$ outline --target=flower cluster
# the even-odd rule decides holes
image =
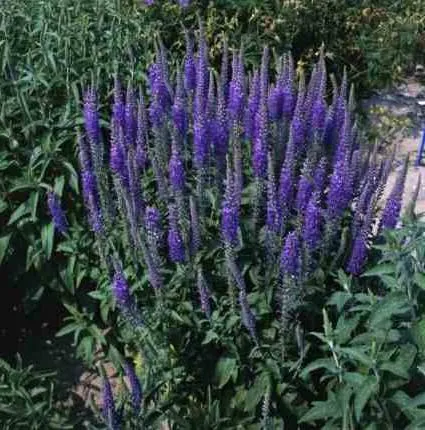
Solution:
[[[222,70],[214,74],[210,69],[205,33],[202,25],[196,45],[190,33],[186,34],[186,53],[182,69],[172,79],[168,69],[167,57],[161,43],[148,75],[149,104],[145,107],[144,91],[135,92],[130,82],[125,93],[116,79],[108,148],[103,144],[98,112],[95,90],[87,91],[84,104],[85,134],[80,140],[81,173],[84,197],[92,227],[99,238],[113,236],[116,226],[121,226],[134,262],[144,264],[150,282],[156,293],[163,288],[174,264],[195,267],[192,280],[199,293],[200,307],[207,318],[211,316],[215,285],[207,287],[205,279],[210,277],[199,255],[221,239],[226,269],[224,278],[238,290],[242,322],[253,339],[257,339],[255,316],[250,299],[251,287],[239,265],[241,248],[251,249],[265,278],[278,284],[284,290],[281,313],[288,316],[301,296],[304,278],[312,274],[321,262],[337,254],[342,229],[352,231],[352,249],[347,261],[341,263],[353,275],[360,274],[366,262],[369,244],[376,229],[372,228],[391,163],[381,160],[359,141],[351,104],[347,100],[347,81],[345,76],[340,88],[334,85],[333,98],[328,106],[326,65],[323,51],[308,81],[302,71],[296,74],[291,54],[287,53],[277,62],[276,73],[271,72],[269,50],[264,50],[260,69],[245,72],[243,49],[235,51],[230,67],[227,43],[223,44]],[[395,227],[399,215],[405,174],[403,169],[383,212],[381,227]],[[116,302],[125,315],[134,315],[134,302],[122,273],[118,271],[113,282]],[[109,153],[109,165],[105,163],[105,153]]]

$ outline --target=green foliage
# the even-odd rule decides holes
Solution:
[[[18,429],[27,430],[50,429],[70,429],[74,428],[65,414],[63,409],[58,406],[56,395],[54,389],[54,372],[43,372],[35,371],[32,366],[24,367],[18,355],[16,367],[11,366],[5,361],[0,359],[0,423],[3,430],[11,430]]]
[[[424,324],[423,291],[425,228],[423,223],[412,223],[402,229],[388,232],[386,242],[378,246],[382,258],[363,276],[366,281],[369,277],[380,278],[378,283],[367,283],[368,289],[362,288],[364,281],[359,284],[339,273],[339,282],[343,289],[334,293],[329,299],[324,315],[322,332],[311,333],[322,342],[320,357],[310,363],[302,370],[301,375],[306,381],[315,382],[315,390],[323,389],[325,400],[315,401],[300,421],[326,423],[326,428],[375,428],[378,423],[386,428],[419,428],[424,419],[424,412],[419,407],[423,394],[424,374],[422,370],[423,354],[423,328]]]

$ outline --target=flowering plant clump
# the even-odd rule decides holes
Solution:
[[[187,422],[198,419],[196,428],[214,428],[222,419],[244,424],[288,421],[304,412],[307,404],[294,387],[300,383],[298,371],[307,355],[305,332],[317,328],[322,306],[332,291],[332,283],[324,282],[340,267],[356,278],[364,269],[372,241],[386,227],[396,226],[406,170],[402,171],[386,206],[383,219],[378,221],[378,206],[393,160],[379,160],[372,148],[361,140],[354,116],[352,96],[348,101],[346,75],[339,87],[333,79],[329,86],[323,49],[317,63],[312,68],[308,83],[302,70],[297,73],[290,53],[275,61],[273,74],[269,50],[265,47],[259,70],[245,70],[243,47],[230,53],[225,45],[219,72],[209,66],[208,47],[201,25],[195,54],[193,39],[188,34],[186,56],[176,73],[169,72],[166,52],[159,48],[155,63],[150,66],[146,91],[132,80],[124,88],[116,77],[109,130],[101,129],[95,88],[87,89],[84,99],[85,132],[80,134],[79,143],[82,188],[90,225],[95,235],[119,314],[120,342],[143,357],[145,381],[165,381],[166,390],[160,383],[142,401],[152,402],[165,417],[170,407]],[[132,399],[140,421],[140,389],[134,369],[127,363],[133,387],[138,387]],[[110,415],[107,420],[115,429],[119,420]],[[210,402],[216,392],[221,392],[217,406]],[[115,414],[108,391],[108,414]],[[285,401],[299,406],[286,411]]]

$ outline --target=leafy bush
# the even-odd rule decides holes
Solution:
[[[53,378],[56,373],[35,371],[32,366],[24,367],[19,356],[17,358],[17,364],[15,368],[11,366],[5,361],[0,359],[0,421],[4,430],[21,429],[25,430],[46,429],[70,429],[74,428],[65,414],[58,406],[54,388]]]
[[[109,81],[118,67],[140,80],[145,65],[151,62],[153,49],[152,34],[161,33],[164,44],[181,52],[181,24],[192,28],[198,12],[204,17],[213,63],[218,66],[218,53],[222,46],[221,33],[229,34],[230,44],[237,45],[243,40],[247,64],[258,64],[260,48],[265,43],[278,53],[291,47],[296,59],[311,62],[322,42],[326,45],[328,66],[338,73],[346,63],[349,73],[360,87],[381,84],[392,78],[396,71],[412,61],[412,53],[423,30],[423,13],[421,1],[389,2],[382,0],[367,5],[336,0],[321,2],[227,1],[195,2],[188,8],[182,9],[174,2],[156,2],[155,6],[145,7],[141,2],[104,0],[96,2],[82,0],[54,2],[37,0],[7,1],[1,11],[2,59],[0,95],[4,101],[0,116],[1,222],[5,227],[0,236],[0,262],[9,285],[19,285],[28,306],[33,306],[48,286],[70,298],[78,284],[64,286],[56,273],[75,270],[63,266],[62,252],[53,247],[53,230],[45,216],[44,198],[47,184],[57,179],[56,191],[71,203],[79,193],[75,166],[73,130],[81,121],[79,106],[79,90],[93,79],[103,85]],[[85,243],[85,254],[90,254],[87,238],[76,231],[70,244],[77,266]],[[72,223],[78,222],[80,207],[77,203],[70,218]],[[401,31],[404,36],[400,46],[394,46]],[[79,279],[82,269],[76,269],[72,279]]]
[[[269,51],[264,49],[261,67],[246,76],[243,50],[234,51],[230,74],[228,51],[223,51],[221,71],[209,73],[209,51],[201,28],[196,56],[189,37],[183,69],[169,74],[166,52],[160,47],[148,74],[149,108],[145,106],[144,98],[136,80],[128,82],[126,96],[116,78],[109,130],[101,125],[95,87],[89,87],[84,96],[85,133],[79,136],[81,180],[88,219],[95,236],[103,269],[98,290],[88,294],[100,303],[102,321],[95,337],[118,369],[126,369],[136,394],[141,380],[148,394],[140,408],[140,394],[135,414],[124,396],[115,407],[111,386],[105,377],[103,417],[110,428],[158,424],[166,418],[177,428],[256,428],[319,421],[329,417],[327,428],[364,426],[382,421],[385,406],[375,405],[378,393],[389,399],[397,392],[376,378],[398,367],[405,354],[412,356],[412,342],[404,341],[404,328],[412,314],[404,295],[398,292],[381,297],[379,288],[368,295],[356,283],[367,261],[370,243],[386,229],[397,226],[407,166],[407,159],[379,218],[376,213],[393,160],[379,160],[368,145],[361,144],[354,120],[353,99],[347,100],[347,80],[338,87],[334,81],[332,102],[327,104],[326,62],[322,53],[306,86],[303,73],[296,74],[290,54],[276,62],[276,73],[269,79]],[[72,323],[62,332],[75,331],[77,337],[84,328],[73,309]],[[333,272],[343,266],[355,279],[340,276],[344,292],[333,279]],[[56,206],[52,213],[56,227],[63,228],[61,208]],[[397,374],[403,381],[414,366],[414,357]],[[136,358],[144,363],[135,374],[129,360]],[[323,368],[328,372],[318,380],[314,372]],[[316,332],[317,342],[306,333]],[[395,337],[387,339],[388,329]]]

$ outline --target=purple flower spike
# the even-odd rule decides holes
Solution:
[[[382,214],[381,223],[381,228],[392,229],[396,227],[399,217],[401,209],[402,203],[402,199],[404,190],[404,186],[407,172],[408,163],[408,159],[406,159],[402,168],[398,176],[395,184],[387,201]]]
[[[61,206],[60,200],[58,195],[53,192],[49,191],[47,201],[49,209],[54,225],[57,230],[63,234],[67,233],[68,225],[67,220],[65,215]]]
[[[277,201],[275,180],[273,172],[273,166],[271,161],[271,157],[269,154],[268,167],[268,171],[267,194],[267,213],[266,224],[268,231],[278,233],[280,229],[280,220]]]
[[[318,202],[319,193],[314,193],[309,202],[308,203],[305,213],[302,234],[303,240],[307,247],[310,252],[316,250],[320,242],[321,236],[321,219],[322,221],[321,209]]]
[[[129,289],[127,282],[124,277],[123,273],[121,271],[117,271],[114,276],[113,285],[113,294],[118,306],[123,310],[127,310],[130,309],[132,302]]]
[[[125,109],[125,124],[124,128],[125,132],[125,142],[127,146],[133,146],[135,143],[136,133],[137,127],[136,110],[136,106],[135,93],[131,85],[129,84],[127,89]]]
[[[303,174],[300,179],[298,185],[298,189],[296,199],[295,201],[297,210],[301,214],[303,214],[306,208],[314,189],[314,185],[310,178],[307,174]]]
[[[304,74],[301,74],[298,91],[297,100],[295,111],[291,122],[290,129],[290,138],[292,141],[294,146],[295,154],[298,154],[301,150],[304,144],[305,132],[305,123],[303,107],[305,99],[305,81]]]
[[[148,129],[147,118],[143,95],[140,94],[137,111],[136,136],[136,161],[137,165],[140,170],[144,170],[146,168],[148,159],[147,146],[147,135]]]
[[[181,155],[176,146],[176,144],[173,144],[172,152],[169,163],[169,177],[171,186],[174,192],[178,193],[184,191],[185,181],[185,173],[183,161]]]
[[[187,126],[187,115],[185,97],[182,76],[180,70],[178,70],[177,77],[177,87],[175,93],[174,103],[172,109],[172,114],[174,126],[181,136],[183,136],[186,134]]]
[[[271,86],[270,89],[268,99],[268,106],[269,116],[272,121],[276,121],[280,118],[282,111],[282,100],[281,95],[280,88],[276,86]]]
[[[284,82],[282,92],[282,112],[286,120],[291,121],[295,105],[294,82],[294,67],[292,55],[288,53],[287,60],[287,64],[284,76]]]
[[[265,178],[267,173],[267,147],[268,125],[268,116],[266,103],[262,102],[256,117],[256,129],[254,133],[255,135],[253,147],[253,152],[252,159],[253,169],[255,177],[260,178]]]
[[[229,94],[229,101],[228,106],[230,117],[234,120],[240,120],[243,112],[244,100],[245,96],[244,91],[244,82],[243,63],[242,56],[235,53],[233,61],[232,79],[230,83]]]
[[[362,271],[367,258],[367,246],[363,234],[359,233],[355,239],[351,255],[349,261],[347,265],[347,272],[355,276],[360,275]]]
[[[149,70],[149,84],[151,92],[151,104],[149,110],[151,123],[156,127],[161,126],[165,118],[165,115],[170,105],[171,100],[163,72],[163,68],[161,62],[153,63]]]
[[[108,379],[105,375],[103,378],[102,397],[102,413],[105,421],[108,427],[108,430],[116,430],[120,429],[118,416],[115,406],[115,404],[112,389]]]
[[[194,57],[193,42],[188,32],[185,33],[186,39],[186,53],[184,65],[184,87],[187,92],[191,93],[195,90],[196,86],[196,65]]]
[[[86,134],[93,151],[100,143],[100,127],[98,110],[96,93],[94,88],[89,88],[84,95],[84,118]]]
[[[343,213],[346,208],[351,196],[347,195],[347,187],[346,182],[349,178],[349,174],[346,162],[339,162],[334,168],[334,170],[330,179],[329,191],[327,197],[327,212],[329,219],[334,220],[339,218]]]
[[[161,219],[160,211],[156,208],[150,206],[145,209],[145,229],[147,236],[149,245],[155,248],[160,246],[162,234]]]
[[[178,223],[177,210],[174,204],[171,204],[169,211],[169,220],[168,239],[167,237],[169,252],[169,256],[171,261],[177,263],[181,263],[185,261],[185,252],[183,240]]]
[[[301,246],[299,237],[297,233],[294,231],[289,233],[286,237],[282,251],[280,259],[280,265],[281,271],[283,275],[298,278],[300,271],[301,264],[300,257],[301,256],[300,249]]]
[[[255,120],[260,100],[260,77],[257,69],[253,75],[250,85],[249,95],[247,103],[245,110],[244,119],[244,127],[245,137],[251,140],[254,138],[255,124]]]
[[[117,141],[113,141],[110,148],[110,165],[112,172],[118,176],[122,181],[124,186],[127,188],[129,187],[129,183],[127,163],[127,156],[126,151],[121,139],[120,137]],[[122,129],[120,135],[122,136]]]
[[[314,172],[313,183],[314,181],[314,188],[316,192],[323,193],[325,190],[326,183],[327,177],[327,160],[324,156],[319,162]]]
[[[190,0],[178,0],[179,5],[183,8],[185,8],[189,6],[190,2]]]
[[[125,367],[125,372],[129,380],[130,385],[131,389],[131,398],[132,402],[133,410],[136,416],[140,413],[142,398],[142,387],[139,379],[136,374],[133,364],[126,360]]]

